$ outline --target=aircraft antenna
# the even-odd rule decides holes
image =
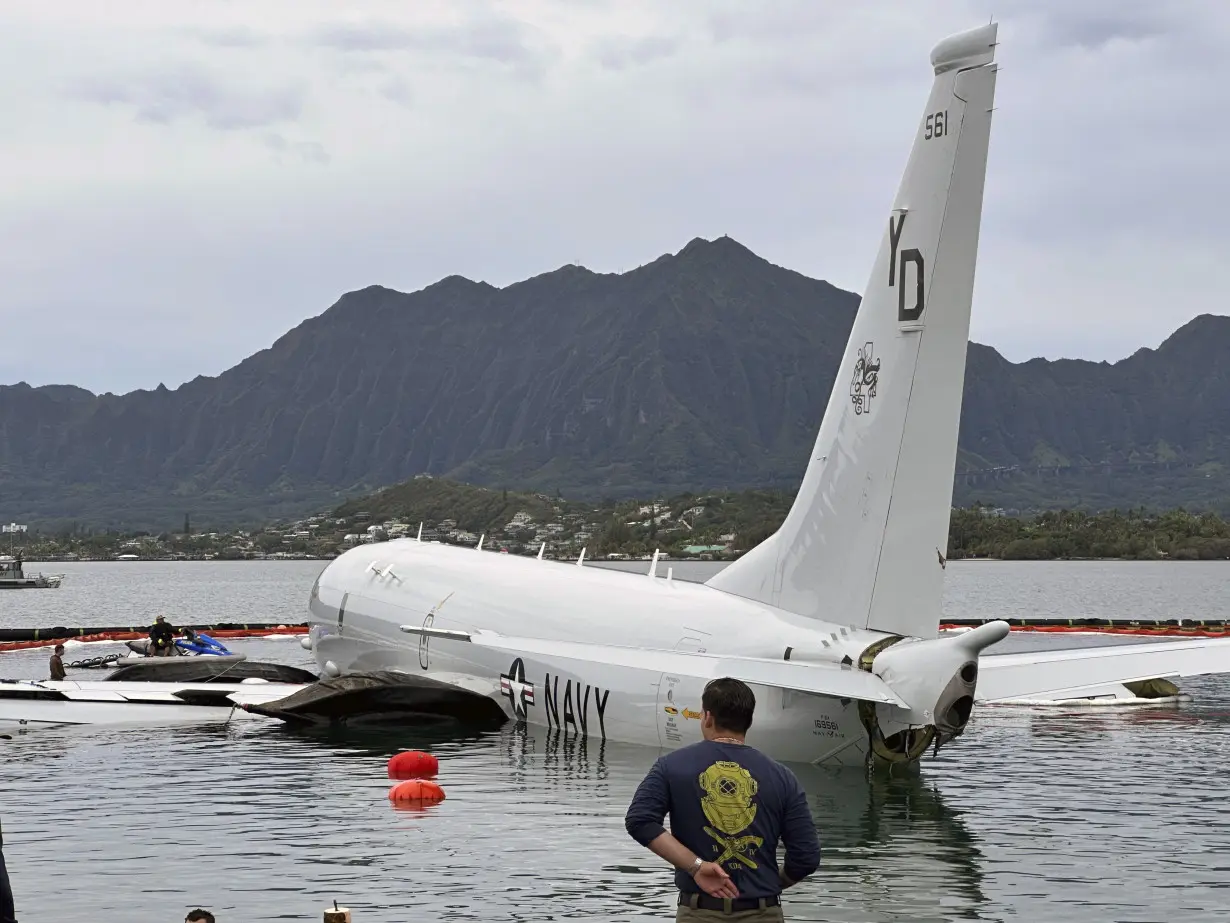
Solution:
[[[485,538],[485,532],[480,537],[480,538],[475,549],[480,551],[482,550],[483,542]]]
[[[543,559],[543,555],[545,551],[545,541],[543,541],[538,552],[537,559],[541,561]]]
[[[655,549],[648,575],[651,578],[656,577],[656,570],[659,557],[659,549]]]
[[[423,523],[421,520],[418,531],[417,541],[420,543],[422,542]]]

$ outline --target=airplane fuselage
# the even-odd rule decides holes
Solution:
[[[446,638],[414,636],[400,630],[403,625],[470,632],[478,630],[564,641],[582,637],[599,644],[834,663],[857,662],[860,653],[886,635],[807,619],[695,583],[410,540],[399,540],[354,548],[327,565],[312,592],[310,641],[317,661],[326,675],[391,670],[437,679],[495,700],[509,719],[584,738],[616,741],[672,749],[700,740],[702,678],[568,657],[523,655],[516,657]],[[870,742],[856,702],[755,685],[757,705],[748,741],[775,758],[788,761],[863,765]]]
[[[497,701],[507,717],[581,737],[674,748],[700,739],[701,690],[714,675],[733,675],[751,685],[758,701],[748,742],[784,761],[863,764],[870,754],[897,762],[915,760],[934,741],[937,748],[963,732],[973,707],[979,654],[1009,631],[1006,622],[990,623],[956,638],[937,638],[978,235],[995,80],[995,24],[947,38],[931,50],[932,86],[878,250],[800,488],[782,527],[704,586],[404,539],[352,549],[327,566],[312,594],[310,642],[326,675],[392,670],[419,676],[418,689],[445,687],[449,696],[471,693]]]

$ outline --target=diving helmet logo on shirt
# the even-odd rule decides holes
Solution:
[[[759,866],[748,854],[763,844],[763,838],[756,836],[736,836],[753,824],[758,808],[752,801],[758,790],[758,783],[745,768],[733,761],[717,761],[699,775],[699,783],[705,794],[702,798],[702,810],[712,826],[705,826],[705,831],[716,843],[715,852],[720,848],[720,854],[715,861],[719,865],[729,859],[734,859],[754,869]]]

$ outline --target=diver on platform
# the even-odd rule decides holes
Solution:
[[[175,629],[160,613],[156,618],[149,631],[150,644],[148,650],[148,656],[172,656],[175,652],[174,643]]]

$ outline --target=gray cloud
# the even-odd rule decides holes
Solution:
[[[152,71],[132,76],[106,76],[94,78],[79,85],[73,94],[79,98],[105,106],[120,106],[132,109],[138,121],[168,125],[180,119],[199,118],[209,127],[224,131],[261,127],[298,120],[302,112],[305,93],[302,87],[291,85],[267,88],[231,86],[200,66],[184,65],[176,68]]]
[[[311,41],[323,47],[346,52],[366,52],[414,49],[420,47],[421,38],[406,28],[386,23],[344,24],[339,23],[321,27],[313,31]]]
[[[182,30],[184,34],[205,45],[220,48],[249,49],[267,46],[271,43],[271,37],[245,26],[215,28],[193,27]]]
[[[412,89],[407,81],[399,77],[393,77],[383,83],[379,89],[380,96],[399,105],[408,107],[413,104],[414,97]]]
[[[1115,41],[1138,42],[1162,36],[1173,29],[1176,24],[1169,22],[1165,4],[1150,0],[1081,0],[1081,1],[1038,9],[1043,31],[1050,38],[1062,45],[1078,46],[1090,50],[1100,49]]]
[[[319,142],[311,141],[292,142],[279,133],[267,133],[264,138],[266,146],[273,152],[278,162],[284,163],[289,156],[303,163],[324,165],[330,163],[331,157]]]
[[[534,29],[517,20],[500,17],[454,25],[426,25],[412,28],[394,24],[374,22],[363,24],[334,23],[312,30],[309,41],[317,46],[347,53],[398,52],[462,57],[506,66],[525,76],[542,76],[555,51]]]
[[[1113,360],[1159,341],[1198,312],[1225,311],[1218,203],[1230,154],[1230,128],[1216,114],[1230,110],[1230,4],[1217,0],[1169,4],[1131,0],[879,0],[874,4],[725,0],[693,4],[532,0],[540,30],[467,5],[469,24],[456,26],[454,3],[428,13],[387,0],[384,26],[337,26],[300,9],[250,18],[270,39],[267,52],[247,53],[241,35],[213,43],[162,23],[140,28],[137,0],[115,0],[129,7],[123,27],[100,15],[67,31],[60,12],[0,33],[0,95],[5,95],[0,266],[10,310],[72,332],[55,351],[0,341],[0,381],[72,381],[96,390],[168,385],[225,369],[350,290],[377,283],[411,291],[454,272],[502,286],[574,260],[602,272],[624,271],[693,239],[729,234],[772,262],[861,291],[931,78],[926,56],[935,39],[999,16],[1000,63],[971,335],[1015,360],[1041,355]],[[105,75],[85,88],[85,98],[165,127],[153,133],[25,88],[61,84],[68,67]],[[253,144],[231,143],[244,126]],[[166,68],[166,59],[201,63]]]
[[[670,36],[649,36],[638,38],[607,38],[596,43],[595,52],[596,59],[604,67],[611,70],[620,71],[673,56],[679,49],[682,43],[678,37]]]

